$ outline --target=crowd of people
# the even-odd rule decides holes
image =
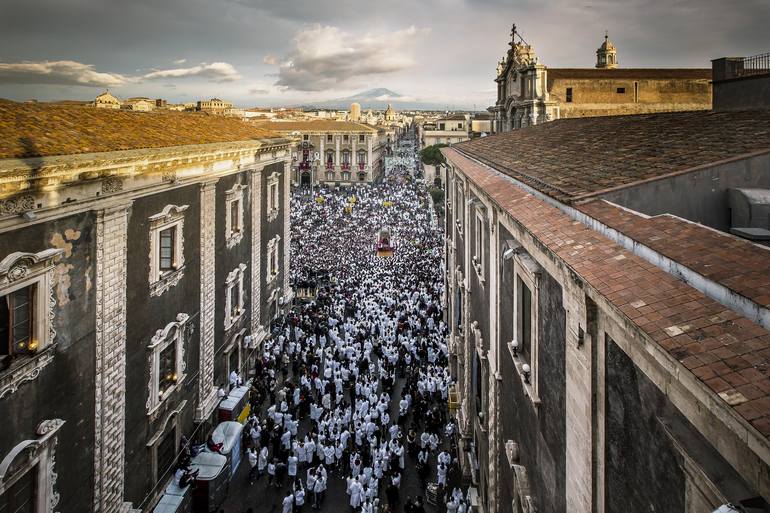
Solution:
[[[448,511],[465,513],[467,498],[454,486],[459,480],[455,450],[456,424],[447,414],[447,398],[452,379],[448,370],[447,328],[442,318],[442,234],[430,215],[428,198],[423,186],[406,175],[397,174],[380,184],[340,189],[297,190],[292,196],[291,281],[302,297],[273,327],[271,337],[265,341],[251,381],[251,414],[245,428],[250,484],[265,478],[283,513],[298,513],[305,507],[323,509],[331,480],[343,482],[350,511],[364,513],[397,512],[424,513],[426,506],[422,493],[402,498],[403,480],[412,478],[437,491]],[[380,258],[375,250],[377,234],[387,228],[394,256]]]

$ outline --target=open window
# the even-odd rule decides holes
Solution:
[[[539,265],[522,247],[515,243],[516,248],[510,248],[513,252],[513,259],[504,259],[504,265],[514,265],[514,310],[513,315],[514,327],[514,338],[508,345],[512,357],[526,394],[535,405],[539,404],[538,385],[538,299],[541,275],[541,269]]]
[[[184,212],[188,209],[189,205],[178,206],[174,205],[168,205],[159,213],[149,218],[150,226],[150,271],[149,275],[150,293],[153,297],[159,296],[179,282],[183,276],[184,270]]]
[[[267,184],[267,215],[268,221],[272,221],[277,218],[280,210],[280,176],[276,171],[268,177]]]
[[[472,257],[473,266],[477,273],[479,281],[484,284],[484,266],[487,250],[487,246],[485,228],[485,208],[481,203],[476,203],[474,210],[474,253]]]
[[[225,330],[229,330],[241,319],[245,312],[244,276],[247,266],[241,263],[237,268],[230,272],[226,279],[225,285],[226,287],[226,294],[225,301],[226,305],[225,314]]]
[[[281,237],[277,235],[267,243],[267,264],[266,268],[267,274],[266,279],[267,283],[271,283],[277,276],[279,271],[279,244]]]
[[[172,479],[174,475],[176,462],[180,451],[181,429],[179,425],[179,414],[186,406],[188,400],[182,400],[174,409],[168,412],[147,444],[150,454],[152,477],[152,481],[156,483],[166,483]]]
[[[0,262],[0,398],[16,391],[23,382],[34,379],[53,358],[52,350],[56,333],[54,327],[55,303],[53,293],[53,272],[55,260],[65,251],[61,249],[49,249],[38,253],[27,253],[17,252],[9,255]]]
[[[244,230],[244,193],[245,185],[236,182],[233,188],[225,192],[225,208],[226,208],[225,231],[226,247],[231,248],[238,244],[243,238]]]
[[[55,489],[57,479],[55,455],[59,428],[66,422],[58,418],[41,422],[37,427],[34,438],[22,441],[12,448],[0,462],[0,512],[17,513],[53,513],[59,502],[59,494]]]
[[[146,405],[148,415],[153,415],[163,403],[184,380],[186,367],[185,362],[185,348],[186,330],[189,317],[186,313],[180,313],[173,322],[167,324],[165,328],[158,330],[152,339],[149,348],[150,352],[149,356],[150,378],[148,385],[148,397]]]

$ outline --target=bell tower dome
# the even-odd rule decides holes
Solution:
[[[610,40],[608,39],[608,35],[605,31],[605,36],[604,41],[596,52],[597,56],[596,68],[605,69],[613,69],[618,67],[617,50]]]

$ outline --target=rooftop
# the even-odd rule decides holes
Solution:
[[[291,132],[295,131],[300,132],[375,132],[376,130],[370,126],[358,123],[346,121],[340,121],[328,119],[317,119],[319,120],[301,121],[278,121],[256,122],[256,126],[277,132]]]
[[[708,111],[684,112],[585,118],[563,119],[506,133],[473,140],[455,145],[457,150],[490,166],[562,202],[570,203],[608,190],[662,177],[719,161],[761,151],[770,151],[770,111],[713,113]]]
[[[597,79],[601,78],[614,79],[656,79],[660,80],[671,79],[700,79],[711,80],[713,71],[709,68],[616,68],[612,69],[606,68],[548,68],[547,77],[549,82],[556,79]]]
[[[159,111],[149,113],[75,106],[12,103],[0,101],[0,158],[21,158],[103,152],[263,139],[276,137],[276,134],[235,119],[203,114]]]
[[[547,250],[555,255],[592,289],[618,311],[660,352],[676,362],[678,379],[687,385],[710,392],[717,403],[732,413],[731,417],[743,427],[751,425],[765,441],[770,435],[770,332],[647,261],[625,249],[601,234],[574,220],[564,212],[535,197],[499,173],[459,153],[456,146],[442,150],[450,161],[461,169],[466,176],[485,191],[500,208],[506,211]],[[766,284],[770,274],[766,269],[754,269]],[[602,209],[606,202],[594,202],[592,214]],[[686,251],[697,252],[699,247],[690,247]],[[608,216],[619,216],[616,211]]]

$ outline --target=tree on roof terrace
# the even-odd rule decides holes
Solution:
[[[420,153],[420,157],[423,164],[427,165],[431,165],[435,166],[446,163],[444,156],[440,150],[440,149],[449,145],[440,143],[424,148]]]

